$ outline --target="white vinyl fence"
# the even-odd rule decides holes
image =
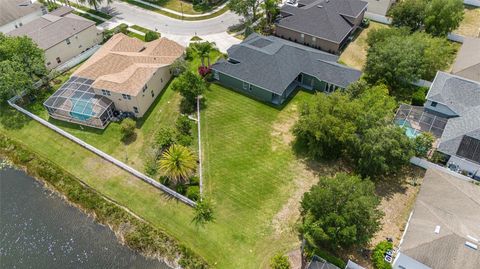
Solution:
[[[101,46],[102,45],[96,45],[78,55],[62,64],[62,65],[56,67],[55,70],[60,73],[62,73],[70,69],[87,59],[97,51]]]
[[[385,16],[368,12],[365,12],[365,13],[364,17],[370,19],[370,20],[385,24],[390,25],[391,23],[391,19]]]
[[[470,5],[478,7],[480,7],[480,0],[464,0],[464,4]]]
[[[184,203],[190,206],[195,207],[196,203],[188,198],[174,191],[155,180],[147,176],[133,168],[89,144],[54,125],[45,120],[22,108],[16,104],[17,96],[8,101],[9,105],[36,121],[74,142],[88,150],[96,154],[102,158],[108,161],[122,169],[128,172],[134,176],[159,189],[175,198]]]

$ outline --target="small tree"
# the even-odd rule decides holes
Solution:
[[[290,269],[291,267],[287,256],[286,256],[281,253],[276,253],[272,258],[270,262],[270,268],[273,269]]]
[[[135,133],[136,123],[133,119],[129,118],[127,118],[123,120],[120,125],[121,131],[123,137],[122,138],[123,140],[127,140],[127,139],[132,137]]]
[[[177,77],[183,73],[188,69],[188,65],[186,60],[182,57],[180,57],[174,61],[170,67],[170,69],[172,73],[173,76]]]
[[[386,261],[385,260],[385,256],[386,252],[392,250],[394,245],[390,242],[386,241],[383,241],[378,244],[375,247],[373,251],[371,259],[375,269],[391,269],[392,267],[390,263]]]
[[[157,32],[153,31],[148,31],[145,35],[145,41],[148,42],[158,39],[160,36]]]
[[[414,138],[414,142],[415,155],[418,157],[427,157],[428,153],[432,148],[433,142],[435,141],[435,137],[431,133],[425,132],[423,132]]]
[[[197,202],[195,209],[194,216],[192,220],[193,223],[198,226],[203,226],[206,224],[215,220],[213,211],[213,207],[211,203],[208,199],[201,199],[201,200]]]
[[[246,21],[250,20],[254,23],[257,19],[257,15],[259,11],[261,5],[263,1],[261,0],[230,0],[227,5],[229,9],[233,11],[235,13],[241,16],[243,16]]]
[[[196,158],[194,154],[186,147],[179,145],[174,144],[167,149],[163,154],[159,162],[159,167],[162,172],[171,180],[176,184],[180,182],[185,182],[195,172],[196,166]]]
[[[183,112],[190,113],[194,111],[195,106],[196,102],[196,98],[201,95],[206,91],[207,87],[206,83],[201,77],[194,73],[190,71],[186,71],[173,81],[172,85],[172,89],[176,91],[180,92],[183,98],[182,103],[182,108]]]
[[[367,244],[371,238],[380,228],[380,220],[382,216],[382,212],[377,209],[380,202],[375,193],[375,187],[373,183],[367,179],[363,180],[356,176],[351,176],[344,173],[340,173],[333,177],[321,177],[319,183],[311,188],[309,192],[305,193],[301,202],[301,210],[302,222],[299,228],[308,245],[317,248],[325,248],[335,251],[356,246],[363,246]]]
[[[464,8],[462,0],[431,0],[427,6],[425,13],[425,18],[424,23],[426,32],[431,34],[435,36],[445,36],[449,33],[457,28],[460,24],[463,19],[464,13]]]

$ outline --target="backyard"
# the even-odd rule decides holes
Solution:
[[[465,12],[464,18],[459,27],[459,28],[454,31],[455,34],[457,34],[470,37],[480,37],[480,7],[475,7],[466,5],[464,10]]]

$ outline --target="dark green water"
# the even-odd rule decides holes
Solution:
[[[148,259],[119,244],[113,232],[106,227],[100,225],[82,212],[66,203],[59,197],[46,189],[38,182],[21,171],[8,168],[0,171],[0,268],[92,268],[110,268],[169,269],[166,265],[155,260]]]

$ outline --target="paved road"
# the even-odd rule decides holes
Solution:
[[[156,28],[160,33],[170,35],[188,36],[199,35],[208,35],[221,33],[226,31],[229,26],[239,23],[240,17],[232,12],[227,12],[215,18],[199,21],[184,21],[175,19],[150,11],[128,4],[124,2],[115,1],[108,6],[101,7],[104,9],[111,9],[116,18],[135,24],[149,28],[154,29]]]

